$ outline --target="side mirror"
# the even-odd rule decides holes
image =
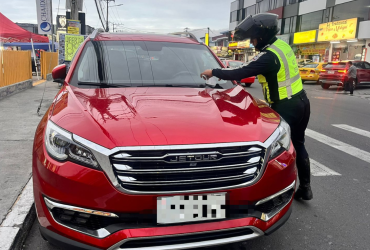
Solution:
[[[64,64],[63,64],[56,66],[52,71],[52,76],[54,80],[52,81],[63,84],[66,77],[66,65]]]

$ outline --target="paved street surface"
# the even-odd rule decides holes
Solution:
[[[211,250],[222,249],[228,250],[245,249],[251,250],[262,249],[286,250],[291,249],[344,249],[370,249],[370,236],[369,232],[370,224],[370,104],[370,87],[356,90],[353,97],[336,89],[323,90],[320,85],[304,84],[311,102],[311,118],[307,135],[306,143],[312,164],[312,183],[314,195],[314,200],[307,202],[293,202],[293,213],[288,222],[271,236],[258,238],[252,241],[219,247],[207,248]],[[37,249],[48,250],[56,248],[43,241],[39,235],[36,221],[26,241],[24,249],[31,250]],[[23,123],[28,124],[29,117],[35,114],[36,104],[33,108],[15,109],[13,114],[23,119]],[[261,87],[255,83],[252,87],[247,89],[256,97],[262,98]],[[16,136],[10,122],[5,126],[10,128],[7,134],[3,132],[3,136]],[[12,161],[17,154],[9,144],[12,154]],[[27,138],[28,148],[31,143],[30,138]],[[1,194],[6,193],[1,189]],[[8,181],[16,181],[14,178]],[[17,113],[22,110],[21,114]]]
[[[34,135],[37,125],[41,119],[37,114],[37,108],[41,100],[44,87],[44,83],[40,85],[6,98],[0,101],[0,192],[0,221],[2,222],[21,191],[31,176],[31,155]],[[57,83],[47,82],[45,92],[45,98],[40,113],[44,113],[50,105],[54,97],[58,90]]]

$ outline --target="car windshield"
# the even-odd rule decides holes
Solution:
[[[222,68],[215,58],[205,45],[196,44],[138,41],[93,41],[86,44],[73,75],[71,84],[77,86],[99,84],[105,84],[106,86],[139,87],[154,86],[177,87],[206,87],[206,81],[199,76],[204,70],[209,69]],[[235,87],[233,83],[229,81],[217,81],[218,88],[230,88]]]
[[[326,65],[325,68],[326,69],[345,69],[346,67],[346,63],[330,63]]]
[[[319,65],[317,64],[307,64],[302,67],[306,68],[315,68]]]
[[[237,68],[243,65],[243,62],[235,61],[230,61],[229,64],[230,67],[233,68]]]

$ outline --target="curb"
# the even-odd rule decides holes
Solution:
[[[4,220],[0,226],[0,250],[18,250],[22,249],[25,240],[31,228],[36,217],[36,213],[34,205],[32,180],[32,176],[25,186],[15,202]]]
[[[30,79],[25,81],[13,84],[8,86],[2,87],[0,87],[0,100],[1,100],[7,97],[25,90],[31,88],[32,88],[33,83],[32,79]]]

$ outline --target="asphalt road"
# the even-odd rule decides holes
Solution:
[[[326,171],[327,176],[312,176],[312,185],[315,199],[308,202],[293,202],[293,212],[288,222],[271,236],[262,237],[251,241],[218,247],[208,248],[210,250],[223,249],[227,250],[246,249],[250,250],[261,249],[285,250],[290,249],[331,249],[335,250],[362,249],[370,249],[370,208],[370,87],[356,90],[353,97],[339,89],[323,90],[320,85],[304,84],[311,102],[311,118],[306,143],[309,154],[314,163]],[[24,249],[29,250],[40,249],[45,250],[58,249],[43,241],[38,232],[36,221],[24,245]],[[255,84],[250,88],[246,89],[256,97],[262,98],[260,84]]]

